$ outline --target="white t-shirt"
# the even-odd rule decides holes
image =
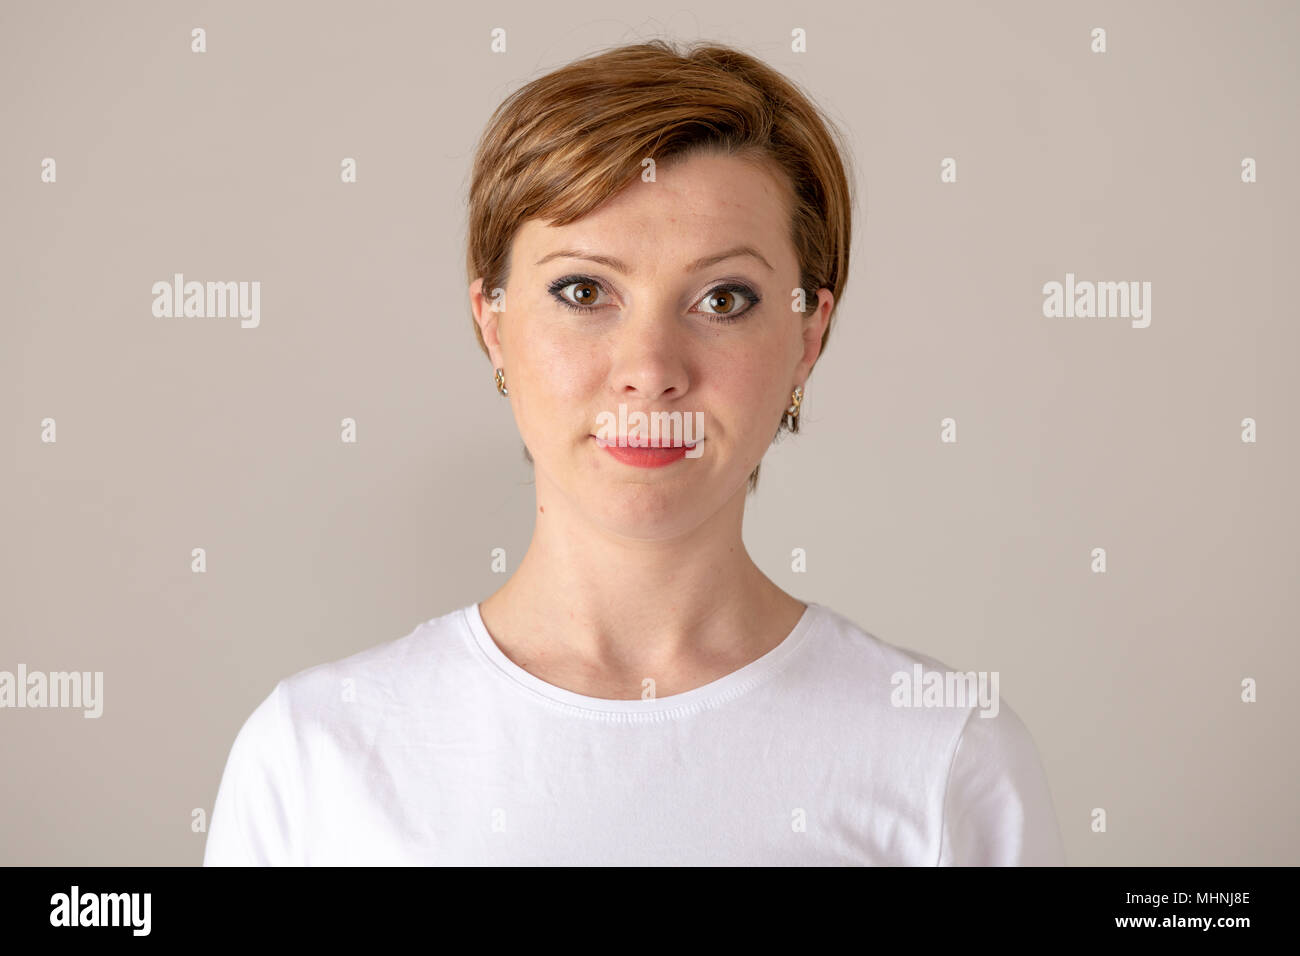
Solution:
[[[1010,707],[960,706],[898,706],[903,685],[931,670],[949,671],[932,658],[881,642],[826,606],[804,601],[809,608],[783,642],[759,659],[707,685],[659,699],[612,700],[587,697],[549,684],[510,661],[487,633],[476,603],[423,623],[407,636],[282,679],[247,719],[235,740],[215,799],[204,865],[1058,865],[1066,861],[1050,792],[1032,737]]]

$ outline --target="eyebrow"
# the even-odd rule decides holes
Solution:
[[[775,271],[769,262],[752,246],[747,244],[738,246],[716,254],[706,255],[686,265],[684,272],[688,274],[705,268],[727,259],[747,256],[757,259],[770,271]],[[582,259],[599,263],[626,275],[630,273],[630,269],[622,262],[616,258],[582,250],[565,249],[552,252],[536,262],[538,266],[557,258],[567,258]]]

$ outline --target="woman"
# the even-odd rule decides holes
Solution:
[[[683,54],[658,40],[593,55],[524,86],[498,108],[478,148],[469,196],[468,260],[474,329],[535,466],[537,509],[533,541],[514,575],[488,599],[425,622],[404,638],[282,680],[240,730],[218,792],[205,864],[1043,864],[1064,862],[1051,796],[1031,737],[1005,704],[913,695],[905,684],[958,686],[940,662],[881,642],[829,608],[788,595],[758,570],[742,545],[742,516],[764,452],[782,428],[797,429],[804,392],[847,278],[852,198],[837,135],[793,84],[749,55],[714,45]]]

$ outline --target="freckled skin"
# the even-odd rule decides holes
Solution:
[[[794,385],[806,381],[831,306],[830,292],[820,291],[820,308],[804,323],[790,308],[791,292],[800,282],[797,255],[789,237],[787,199],[773,175],[741,159],[707,155],[660,167],[656,183],[636,181],[584,219],[560,228],[529,220],[517,233],[511,251],[512,272],[506,287],[507,311],[482,316],[494,366],[506,368],[511,402],[523,441],[533,455],[539,485],[545,480],[610,531],[637,537],[679,534],[717,512],[737,492],[768,447]],[[700,458],[665,469],[634,469],[593,457],[589,443],[601,411],[616,413],[620,401],[630,409],[703,411],[706,442]],[[733,325],[710,324],[701,301],[720,278],[741,277],[761,294],[763,301]],[[590,316],[570,313],[547,293],[547,284],[568,274],[590,275],[604,286]],[[755,245],[774,271],[751,258],[733,258],[687,277],[681,273],[685,262],[747,242]],[[630,277],[588,260],[566,258],[533,265],[551,251],[572,248],[610,255],[631,266]]]
[[[805,608],[759,572],[740,539],[748,477],[770,445],[793,387],[807,383],[834,301],[828,289],[807,292],[817,305],[805,316],[790,309],[800,272],[789,224],[789,185],[753,162],[712,154],[660,165],[656,183],[637,180],[580,221],[556,228],[536,220],[524,223],[513,237],[504,311],[494,313],[478,279],[470,287],[471,301],[494,367],[505,368],[511,406],[521,437],[532,455],[539,515],[530,547],[513,576],[479,607],[491,634],[507,655],[570,689],[623,687],[636,698],[643,676],[657,674],[661,697],[720,675],[763,653],[787,634]],[[703,413],[702,454],[658,468],[639,468],[621,462],[594,442],[602,412],[616,415],[621,402],[629,411]],[[748,243],[772,266],[752,257],[733,257],[687,273],[688,263]],[[751,306],[744,292],[720,305],[712,292],[723,284],[749,286],[761,301]],[[611,257],[627,265],[627,273],[584,257],[541,258],[564,249]],[[553,294],[549,286],[572,275],[595,288],[576,298],[571,284]],[[738,314],[733,323],[711,321],[714,308]],[[582,306],[580,313],[566,308],[555,295]]]

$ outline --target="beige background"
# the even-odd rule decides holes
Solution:
[[[0,862],[18,864],[199,864],[206,834],[191,831],[192,810],[210,811],[228,750],[241,723],[281,677],[390,639],[498,588],[489,553],[503,546],[513,567],[530,539],[533,494],[517,431],[473,338],[461,261],[470,150],[495,104],[523,82],[602,46],[660,36],[737,43],[800,82],[849,133],[860,180],[851,277],[826,354],[811,377],[801,431],[769,452],[745,537],[762,568],[794,595],[830,605],[885,641],[932,654],[955,668],[1000,671],[1002,695],[1031,728],[1046,765],[1072,864],[1297,864],[1297,450],[1297,5],[1293,3],[720,3],[662,7],[620,2],[449,6],[408,3],[3,3],[0,12],[3,424],[9,437],[0,488],[0,669],[104,671],[104,716],[92,721],[71,710],[0,710]],[[1152,281],[1153,321],[1043,318],[1041,286],[1069,272],[1082,279]],[[191,279],[262,282],[262,321],[153,318],[151,285],[179,271]],[[959,443],[940,444],[939,420],[957,419]],[[1090,53],[1090,29],[1107,28],[1109,52]],[[508,53],[488,52],[491,28],[507,29]],[[340,442],[341,418],[358,420],[358,444]],[[1107,548],[1109,572],[1090,572],[1091,548]],[[339,182],[344,156],[358,159],[359,182]],[[938,182],[945,156],[958,160],[958,183]],[[208,572],[190,572],[191,548],[207,548]],[[1239,701],[1242,678],[1258,680],[1258,703]],[[207,29],[208,52],[190,53],[192,27]],[[1258,183],[1239,181],[1244,156],[1258,160]],[[790,52],[791,29],[807,30],[809,53]],[[57,159],[58,183],[40,182],[42,158]],[[1239,440],[1245,416],[1258,420],[1258,443]],[[39,440],[44,417],[57,419],[57,444]],[[808,550],[807,574],[790,571],[794,547]],[[1090,831],[1092,808],[1107,809],[1107,833]]]

